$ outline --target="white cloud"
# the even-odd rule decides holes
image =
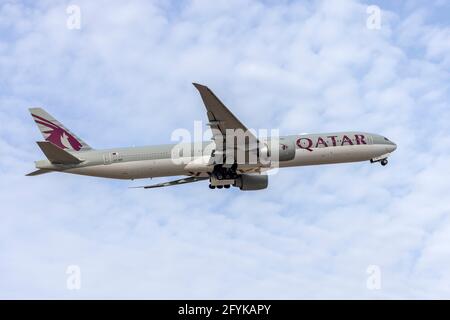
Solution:
[[[156,2],[78,1],[82,14],[82,27],[80,31],[66,29],[66,1],[47,1],[30,7],[16,2],[1,5],[0,14],[0,191],[2,222],[0,229],[0,296],[41,298],[118,297],[163,298],[400,298],[449,298],[447,239],[449,203],[446,197],[449,154],[448,125],[449,113],[447,27],[431,24],[419,6],[407,18],[384,9],[381,31],[366,29],[366,6],[352,1],[272,5],[251,1],[220,1],[187,1],[180,5]],[[386,169],[367,163],[285,169],[271,178],[270,189],[256,193],[212,192],[201,183],[160,190],[130,190],[127,182],[54,174],[32,178],[22,176],[33,169],[33,161],[43,156],[33,143],[40,137],[25,109],[30,106],[42,106],[96,148],[170,142],[170,132],[177,127],[192,128],[192,120],[205,120],[203,105],[191,83],[195,81],[208,84],[249,127],[279,127],[281,134],[355,129],[377,132],[391,137],[400,146]],[[65,290],[67,265],[81,265],[82,289],[78,292]],[[383,288],[379,292],[366,289],[367,267],[375,264],[381,266]]]

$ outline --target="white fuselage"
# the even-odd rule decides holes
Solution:
[[[80,164],[67,166],[51,164],[48,160],[43,160],[36,163],[38,168],[46,169],[82,175],[120,179],[136,179],[157,177],[187,175],[206,176],[212,172],[213,165],[209,164],[210,152],[203,154],[204,150],[211,150],[211,142],[205,142],[195,149],[196,144],[190,145],[194,156],[177,158],[174,162],[172,151],[175,145],[168,145],[144,147],[122,148],[103,150],[94,150],[72,153],[84,161]],[[286,148],[295,148],[295,154],[291,160],[277,162],[273,161],[266,170],[276,166],[288,167],[353,162],[384,159],[396,149],[396,145],[384,137],[373,134],[354,132],[346,132],[342,133],[326,133],[322,134],[289,136],[282,138],[291,143]],[[256,172],[261,166],[242,165],[237,167],[241,173]]]

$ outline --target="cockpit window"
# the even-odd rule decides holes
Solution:
[[[390,142],[390,140],[388,138],[384,137],[384,140]]]

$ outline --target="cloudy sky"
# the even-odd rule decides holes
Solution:
[[[48,0],[38,2],[2,0],[0,4],[0,298],[442,298],[450,298],[450,167],[450,24],[450,7],[446,1],[371,2],[335,1],[324,2],[229,0],[152,1]],[[260,192],[210,191],[206,182],[157,190],[134,190],[127,187],[151,181],[118,181],[53,173],[37,177],[24,177],[43,156],[34,141],[42,139],[26,108],[43,107],[95,148],[168,143],[174,128],[192,129],[194,120],[206,120],[204,108],[192,81],[209,85],[248,127],[256,128],[279,128],[281,134],[354,130],[381,133],[399,144],[387,167],[365,163],[283,169],[271,178],[269,189]],[[67,268],[73,264],[81,270],[81,289],[67,290]],[[81,11],[80,29],[68,29],[68,5],[76,5]],[[381,10],[380,29],[371,24],[369,5],[377,5]],[[371,286],[374,275],[378,285]]]

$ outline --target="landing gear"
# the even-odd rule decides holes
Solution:
[[[374,158],[376,159],[371,159],[370,162],[373,163],[379,162],[382,166],[386,166],[388,163],[388,159],[386,158],[380,158],[382,159],[378,158],[379,159]]]
[[[229,189],[234,183],[238,176],[236,172],[237,164],[234,164],[230,167],[225,167],[222,165],[216,165],[213,171],[210,175],[210,189],[224,189],[222,188]]]
[[[209,184],[209,188],[212,189],[221,189],[223,188],[228,189],[232,186],[228,184],[226,185],[219,185],[215,186],[211,184]]]
[[[232,179],[236,177],[237,164],[234,164],[230,167],[225,167],[225,166],[221,164],[216,164],[212,173],[218,180],[227,179]]]

